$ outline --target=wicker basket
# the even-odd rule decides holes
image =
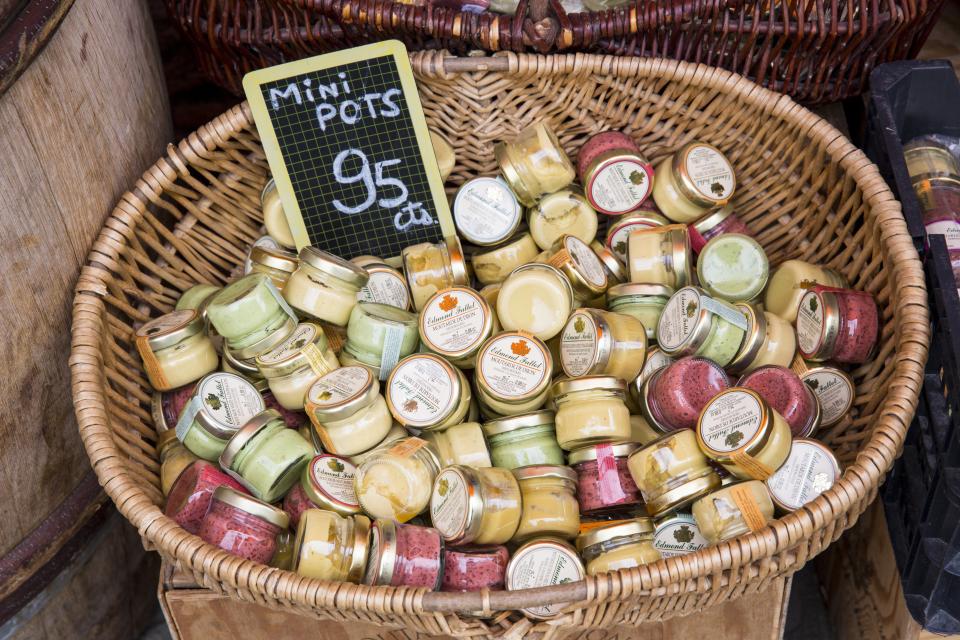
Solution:
[[[794,256],[829,265],[877,297],[884,321],[878,358],[853,372],[859,393],[849,419],[821,434],[846,466],[842,481],[815,501],[758,532],[691,554],[566,585],[529,591],[457,594],[320,582],[239,559],[191,536],[162,514],[154,430],[149,412],[150,392],[133,344],[133,326],[170,309],[181,292],[197,281],[222,282],[258,234],[260,216],[258,196],[268,171],[248,109],[240,104],[170,149],[122,199],[106,222],[80,278],[75,299],[72,355],[73,395],[82,438],[102,485],[150,546],[190,570],[199,584],[238,598],[321,617],[370,621],[420,632],[483,637],[567,633],[670,617],[764,588],[775,578],[796,571],[849,528],[872,500],[900,448],[917,401],[929,334],[923,272],[897,203],[872,164],[833,127],[788,99],[726,71],[678,62],[581,55],[551,57],[505,54],[492,58],[445,59],[440,52],[421,52],[412,56],[428,121],[455,142],[459,161],[449,188],[475,174],[495,172],[492,142],[510,136],[535,119],[547,119],[572,151],[591,133],[610,127],[629,132],[655,161],[696,136],[725,150],[738,170],[737,210],[767,249],[774,264]],[[556,602],[573,602],[560,619],[537,623],[507,610]],[[489,610],[490,621],[455,614]]]
[[[566,14],[559,0],[521,0],[515,17],[486,12],[478,14],[433,6],[415,6],[392,0],[166,0],[172,16],[191,42],[202,67],[217,82],[240,95],[242,73],[263,66],[373,40],[398,37],[413,49],[442,48],[461,54],[477,48],[485,51],[582,52],[665,57],[718,66],[745,75],[762,85],[811,104],[842,99],[865,91],[870,71],[879,64],[915,56],[926,39],[945,0],[922,1],[812,0],[643,0],[609,11]]]

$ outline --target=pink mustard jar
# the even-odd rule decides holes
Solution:
[[[586,197],[596,211],[609,215],[620,215],[634,210],[641,206],[651,193],[653,182],[653,169],[636,144],[628,135],[617,131],[607,131],[593,136],[587,140],[581,148],[578,158],[578,174]]]

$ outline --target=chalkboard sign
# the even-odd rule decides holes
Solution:
[[[394,259],[404,247],[420,242],[436,242],[455,232],[405,46],[400,41],[386,41],[267,68],[246,74],[243,84],[283,206],[298,248],[310,244],[348,259],[364,253]]]

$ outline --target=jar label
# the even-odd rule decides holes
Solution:
[[[460,473],[456,470],[447,468],[438,475],[434,484],[430,502],[430,512],[432,524],[446,540],[458,538],[464,534],[466,528],[470,503],[471,492]]]
[[[596,364],[597,358],[598,329],[592,315],[581,311],[576,311],[568,321],[561,336],[560,353],[562,366],[566,374],[571,377],[578,377],[587,375]]]
[[[460,234],[467,240],[476,244],[486,245],[498,243],[512,234],[518,224],[521,212],[521,208],[515,196],[504,182],[495,178],[481,177],[468,181],[458,191],[452,206],[455,225]]]
[[[662,558],[668,558],[683,555],[701,550],[709,544],[702,534],[694,518],[687,514],[679,513],[657,524],[654,536],[654,546],[660,553]]]
[[[399,359],[405,331],[403,326],[390,322],[384,322],[383,342],[381,352],[379,380],[386,380],[396,365]]]
[[[417,425],[431,425],[442,421],[460,399],[453,394],[458,393],[453,372],[431,356],[414,355],[401,362],[394,370],[387,389],[388,402],[401,422]]]
[[[318,333],[318,327],[311,323],[301,323],[290,336],[274,348],[266,353],[257,357],[263,364],[270,365],[276,364],[294,356],[301,352],[307,345],[311,345],[316,341]]]
[[[288,317],[295,320],[299,317],[296,314],[281,294],[272,280],[268,278],[269,279],[264,280],[268,290],[277,303]]]
[[[574,552],[558,544],[550,542],[541,542],[522,549],[515,554],[508,567],[508,590],[515,590],[542,587],[579,581],[584,578],[584,570],[581,562]],[[558,615],[567,604],[564,603],[531,607],[523,610],[530,615],[541,618],[548,618]]]
[[[837,470],[830,454],[822,449],[819,445],[799,440],[793,442],[789,456],[783,466],[765,482],[776,502],[788,510],[796,510],[817,497],[822,493],[832,487],[836,480]]]
[[[186,433],[197,414],[202,411],[209,420],[215,423],[223,430],[234,431],[243,425],[251,418],[264,410],[265,406],[263,398],[253,385],[237,375],[225,373],[209,375],[200,382],[188,407],[178,422],[177,431],[180,438],[181,424],[192,410],[193,414],[183,427],[183,437]]]
[[[350,461],[340,457],[329,455],[320,455],[314,458],[311,466],[312,478],[315,486],[330,500],[346,508],[359,509],[359,505],[354,486],[354,477],[357,469]]]
[[[947,246],[948,250],[960,250],[960,222],[952,218],[926,223],[925,228],[928,235],[943,235]]]
[[[427,347],[431,350],[446,356],[462,354],[476,348],[487,336],[484,330],[489,327],[488,320],[490,313],[489,307],[480,295],[464,288],[452,288],[433,297],[423,309],[420,320],[421,334]]]
[[[766,519],[757,504],[753,493],[748,485],[744,484],[738,484],[729,488],[730,494],[734,501],[743,521],[752,532],[760,530],[766,526]]]
[[[837,423],[847,414],[851,407],[854,399],[855,391],[848,377],[838,371],[830,369],[819,369],[802,375],[802,379],[813,391],[821,404],[821,425],[830,426]]]
[[[824,326],[823,306],[819,295],[813,291],[808,291],[802,298],[798,309],[797,320],[797,336],[799,349],[804,354],[815,354],[821,344]]]
[[[325,354],[313,342],[305,346],[301,352],[314,374],[318,376],[323,376],[335,369],[330,363]]]
[[[746,314],[735,307],[719,300],[714,299],[708,296],[700,296],[700,303],[703,308],[720,317],[744,331],[748,330],[750,325]]]
[[[369,270],[369,280],[360,290],[357,294],[357,300],[361,302],[373,302],[393,306],[405,310],[409,308],[410,298],[406,283],[402,275],[391,269],[378,268]]]
[[[654,220],[649,220],[639,219],[616,225],[608,234],[606,241],[607,248],[624,264],[628,264],[628,243],[629,235],[635,231],[661,226],[661,223]]]
[[[361,366],[343,366],[323,376],[311,385],[307,394],[307,401],[317,407],[326,409],[335,407],[354,399],[367,390],[372,382],[372,374],[368,368]]]
[[[243,275],[247,275],[251,273],[252,269],[252,265],[251,254],[254,247],[262,247],[270,249],[283,249],[279,243],[272,237],[268,235],[264,235],[257,239],[251,246],[244,263]]]
[[[652,180],[652,168],[638,159],[623,158],[621,157],[607,162],[598,167],[588,179],[587,191],[590,202],[597,209],[609,214],[618,214],[634,210],[649,196]]]
[[[402,458],[408,458],[412,456],[418,451],[428,445],[428,442],[418,437],[408,437],[393,445],[388,451],[389,455]]]
[[[669,299],[662,312],[658,323],[657,338],[660,347],[669,351],[677,351],[686,341],[700,322],[701,297],[695,289],[687,287],[679,290]]]
[[[602,261],[590,247],[590,246],[575,236],[567,236],[564,245],[581,276],[589,283],[597,287],[604,287],[607,283],[607,278]]]
[[[763,409],[759,400],[750,392],[733,390],[725,393],[713,399],[704,410],[698,426],[699,435],[708,448],[716,452],[725,453],[739,450],[752,441],[761,429],[763,424]]]
[[[642,385],[651,375],[660,369],[665,367],[676,360],[658,348],[653,348],[647,352],[646,360],[634,384],[635,387],[638,391]]]
[[[535,338],[518,333],[506,333],[488,342],[478,356],[477,373],[485,386],[502,398],[515,399],[523,398],[539,389],[549,374],[549,353],[544,344]]]
[[[732,196],[735,186],[734,170],[724,155],[715,149],[704,145],[693,145],[686,153],[684,160],[685,170],[697,192],[708,199],[717,202],[722,202],[727,200]]]

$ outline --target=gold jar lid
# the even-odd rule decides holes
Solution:
[[[246,347],[233,350],[233,354],[235,358],[244,360],[255,359],[257,355],[271,350],[284,341],[295,331],[298,325],[297,318],[286,316],[281,326],[258,341]]]
[[[565,374],[570,378],[574,378],[602,373],[605,369],[614,351],[615,339],[604,312],[596,309],[580,308],[572,313],[560,335],[560,343],[559,348],[561,365]]]
[[[618,258],[606,247],[597,240],[593,240],[589,245],[605,267],[608,279],[619,284],[624,282],[628,279],[623,266]]]
[[[397,545],[397,523],[386,519],[377,519],[373,522],[370,532],[369,557],[363,583],[372,586],[389,586],[392,581],[396,567],[398,550]]]
[[[573,546],[562,540],[550,537],[540,537],[532,540],[518,547],[512,556],[506,568],[505,583],[507,590],[516,590],[543,587],[584,580],[586,573],[581,558]],[[560,615],[566,603],[544,605],[535,605],[522,610],[526,616],[540,620],[547,620]]]
[[[391,372],[386,385],[386,403],[395,420],[405,427],[430,428],[447,420],[459,408],[465,380],[462,374],[441,357],[431,354],[418,353],[403,358]]]
[[[677,188],[689,201],[702,207],[712,207],[725,204],[732,198],[736,189],[736,176],[733,168],[726,156],[714,146],[704,142],[693,141],[684,145],[673,155],[672,168]]]
[[[482,430],[487,437],[490,437],[517,430],[532,427],[547,425],[553,426],[555,422],[555,412],[543,410],[529,413],[505,417],[482,424]]]
[[[744,454],[754,457],[765,448],[774,429],[774,412],[763,398],[753,390],[741,387],[732,387],[717,394],[703,409],[697,423],[696,432],[698,445],[710,458],[722,464],[736,464],[736,458]]]
[[[493,331],[494,315],[488,302],[481,294],[468,287],[452,287],[439,291],[429,298],[424,305],[419,317],[419,334],[424,347],[445,357],[455,359],[464,357],[476,352]]]
[[[250,260],[255,263],[271,268],[290,273],[296,270],[299,265],[299,259],[296,254],[282,249],[263,246],[252,246],[250,254]]]
[[[352,515],[360,512],[360,506],[354,488],[354,479],[357,467],[345,458],[329,454],[318,454],[304,468],[301,480],[301,485],[305,493],[313,504],[323,509],[335,512],[341,515]]]
[[[153,352],[174,346],[187,339],[203,331],[205,327],[205,323],[196,310],[185,309],[178,311],[174,311],[163,315],[144,324],[136,331],[136,335],[138,343],[145,340]]]
[[[721,488],[722,484],[720,476],[711,468],[707,473],[702,476],[689,481],[653,499],[646,502],[646,509],[652,517],[659,517],[669,512],[685,508],[698,499]]]
[[[748,327],[746,334],[739,350],[726,369],[734,373],[741,373],[750,366],[759,354],[766,340],[767,321],[763,311],[756,305],[744,302],[738,302],[733,305],[742,311],[747,319]]]
[[[555,478],[567,482],[573,490],[578,483],[578,476],[576,472],[569,467],[561,465],[532,465],[513,469],[512,472],[515,478],[520,482],[527,480],[541,478]]]
[[[530,206],[535,203],[538,195],[532,189],[532,185],[528,185],[522,177],[522,173],[515,163],[509,151],[509,143],[501,142],[494,147],[494,155],[504,179],[508,183],[520,202],[525,205]]]
[[[701,236],[706,232],[720,224],[735,212],[732,204],[726,204],[708,213],[693,223],[692,226]]]
[[[368,367],[353,365],[338,368],[316,380],[308,389],[305,399],[305,410],[311,418],[323,423],[328,421],[333,422],[347,418],[373,402],[379,394],[379,383]]]
[[[599,449],[602,447],[610,447],[611,454],[615,457],[627,457],[640,448],[640,444],[630,442],[610,445],[593,445],[571,451],[568,456],[568,464],[573,465],[597,460],[599,456]]]
[[[264,378],[272,378],[282,377],[309,366],[318,375],[324,375],[332,370],[324,355],[328,342],[323,328],[313,322],[302,322],[287,338],[268,351],[260,354],[255,359],[256,366]]]
[[[837,367],[826,363],[806,363],[798,353],[790,367],[812,391],[817,398],[821,413],[821,421],[820,426],[827,427],[837,424],[847,415],[852,408],[856,395],[856,390],[854,382],[848,374]]]
[[[446,248],[450,262],[454,285],[468,286],[470,283],[470,277],[466,261],[461,243],[457,235],[444,237],[444,244]]]
[[[814,360],[826,360],[834,353],[841,326],[841,308],[836,294],[828,289],[818,287],[807,291],[800,300],[796,323],[798,351],[804,358]]]
[[[642,389],[644,384],[655,372],[673,362],[674,358],[662,352],[658,346],[652,346],[647,349],[644,365],[636,379],[629,384],[629,392],[633,400],[639,405],[641,401]]]
[[[263,375],[257,367],[255,363],[255,359],[243,359],[237,358],[235,354],[231,351],[228,345],[223,344],[223,358],[229,366],[244,376],[252,380],[259,380],[263,379]]]
[[[567,234],[557,239],[549,252],[548,264],[562,272],[570,282],[575,292],[579,294],[581,298],[590,298],[602,294],[607,288],[609,283],[604,266],[600,259],[590,246],[575,236]]]
[[[669,259],[668,270],[673,270],[676,286],[683,286],[690,282],[692,270],[690,257],[692,252],[687,227],[682,224],[665,225],[662,229],[664,253]]]
[[[593,528],[578,535],[576,539],[576,548],[581,552],[592,546],[611,541],[617,538],[640,536],[652,537],[655,530],[655,526],[651,518],[645,517],[639,517],[623,522],[614,522],[609,525]]]
[[[213,499],[268,522],[281,529],[286,529],[289,525],[289,517],[286,512],[251,496],[240,492],[228,486],[224,485],[214,489]]]
[[[548,346],[538,338],[523,331],[503,331],[491,337],[485,341],[478,351],[474,382],[479,390],[496,400],[507,403],[520,403],[545,393],[551,383],[551,374],[553,367],[553,359]]]
[[[452,544],[466,544],[476,539],[480,532],[485,507],[482,485],[477,470],[463,465],[455,465],[442,469],[434,481],[430,503],[430,511],[431,521],[445,542]]]
[[[230,470],[236,457],[242,450],[249,443],[269,425],[275,421],[282,420],[280,413],[273,409],[266,409],[253,417],[234,433],[219,457],[219,463],[223,469]]]
[[[300,261],[330,276],[348,283],[361,289],[368,282],[369,274],[362,268],[335,255],[312,246],[304,246],[299,253]]]
[[[558,404],[563,400],[566,395],[579,392],[596,390],[607,391],[625,398],[626,391],[625,382],[616,377],[596,375],[597,376],[585,376],[577,378],[559,380],[553,386],[553,395]]]
[[[618,298],[633,296],[670,297],[676,292],[673,288],[668,286],[659,284],[637,283],[630,282],[612,286],[607,292],[608,302],[611,303]]]

